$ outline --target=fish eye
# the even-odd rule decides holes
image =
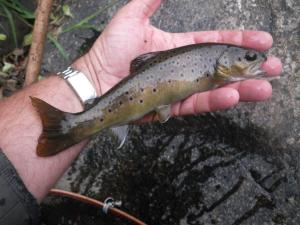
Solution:
[[[257,59],[257,54],[253,52],[247,52],[245,56],[245,59],[248,61],[253,61]]]

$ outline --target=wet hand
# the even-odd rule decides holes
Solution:
[[[149,19],[156,10],[161,5],[161,0],[132,0],[118,12],[94,44],[90,51],[76,62],[75,65],[89,74],[97,90],[99,95],[102,95],[122,79],[128,75],[130,63],[134,58],[144,53],[165,50],[191,44],[208,42],[227,43],[253,48],[264,51],[268,49],[272,46],[273,40],[270,34],[262,31],[206,31],[182,33],[169,33],[161,30],[155,27],[151,24]],[[173,116],[199,113],[229,108],[235,105],[240,101],[264,101],[272,95],[272,88],[269,82],[264,80],[247,80],[214,90],[196,94],[179,103],[173,105],[172,110]],[[282,69],[282,65],[279,59],[275,57],[269,57],[263,66],[263,68],[269,76],[276,76],[280,74]]]

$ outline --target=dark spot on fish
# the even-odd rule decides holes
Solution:
[[[190,59],[190,56],[187,56],[187,59]]]
[[[194,69],[191,69],[191,72],[194,73]]]
[[[145,78],[148,80],[151,78],[148,76]]]
[[[142,92],[145,90],[142,88],[139,90]]]
[[[147,43],[149,41],[145,40],[144,39],[144,43]]]
[[[138,102],[143,103],[143,100],[142,99]]]
[[[174,70],[172,68],[171,73],[174,73]]]
[[[181,63],[178,62],[175,64],[179,65]]]
[[[154,63],[150,63],[149,66],[152,66],[153,64]]]
[[[184,74],[183,73],[179,76],[184,77]]]
[[[158,91],[154,88],[153,91],[154,92]]]
[[[5,205],[6,201],[5,198],[1,198],[0,201],[0,206],[1,206]]]
[[[129,100],[132,101],[133,99],[133,97],[130,97]]]
[[[194,66],[198,66],[198,64],[196,63],[194,63]]]
[[[207,67],[205,64],[204,66],[205,70]]]
[[[155,60],[154,59],[154,63],[157,63],[159,61]]]
[[[238,61],[242,61],[241,57],[238,57]]]
[[[161,67],[158,69],[163,70],[163,68]]]
[[[175,64],[175,61],[172,61],[173,64]]]
[[[206,73],[206,77],[209,77],[211,75],[208,73]]]
[[[199,82],[199,79],[196,79],[196,82]]]
[[[186,67],[185,63],[184,65],[182,65],[183,68],[187,68]]]
[[[171,80],[168,80],[168,83],[171,83]]]
[[[100,118],[100,122],[103,122],[105,120],[102,118]]]
[[[113,111],[111,109],[107,109],[109,110],[107,111],[111,113]]]
[[[217,184],[216,186],[215,184],[215,189],[217,190],[221,189],[221,185]]]
[[[212,62],[212,60],[213,59],[209,58],[209,62]]]
[[[127,91],[124,93],[127,95],[130,93]]]
[[[124,103],[121,101],[119,101],[119,105],[122,105]]]

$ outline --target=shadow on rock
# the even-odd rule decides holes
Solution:
[[[69,187],[72,191],[79,192],[103,200],[107,197],[111,196],[123,202],[122,209],[135,215],[149,224],[251,224],[252,215],[262,214],[252,222],[258,223],[280,221],[285,221],[287,216],[277,212],[282,207],[279,203],[284,195],[274,195],[275,190],[288,191],[284,189],[284,185],[287,181],[284,164],[281,160],[280,152],[274,151],[265,142],[259,143],[254,136],[258,135],[267,136],[263,131],[255,127],[247,126],[243,129],[221,116],[209,115],[173,120],[163,125],[157,124],[134,127],[127,143],[121,150],[115,150],[110,137],[104,134],[98,136],[67,173]],[[78,203],[69,207],[71,201],[58,198],[43,209],[49,224],[68,224],[62,222],[61,217],[71,214],[69,218],[64,220],[77,224],[85,217],[94,218],[90,224],[119,224],[121,221],[102,215],[96,210]],[[59,207],[59,216],[54,217],[52,207]],[[53,223],[53,218],[61,220]],[[291,203],[287,201],[286,206]],[[62,180],[60,185],[64,185]]]

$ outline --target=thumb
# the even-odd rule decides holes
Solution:
[[[154,14],[154,13],[160,5],[162,1],[163,0],[132,0],[127,4],[118,12],[117,17],[127,17],[136,18],[144,20],[146,20]]]

